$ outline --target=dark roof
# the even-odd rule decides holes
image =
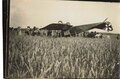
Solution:
[[[100,23],[95,23],[82,25],[76,26],[72,28],[78,28],[84,31],[89,30],[95,28],[97,28],[102,29],[106,27],[105,24],[107,23],[103,22],[98,22]]]
[[[83,32],[83,30],[77,27],[72,27],[69,29],[71,33],[76,33],[74,32],[78,33]]]
[[[63,31],[67,30],[72,27],[72,25],[62,24],[61,24],[54,23],[50,24],[45,27],[44,27],[40,29],[51,30],[63,30]]]

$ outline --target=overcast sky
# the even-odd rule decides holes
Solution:
[[[11,0],[10,13],[10,26],[14,27],[18,27],[19,26],[24,27],[31,26],[31,27],[35,26],[39,27],[43,27],[51,23],[56,23],[60,20],[64,21],[62,22],[64,23],[69,22],[73,25],[79,25],[93,23],[105,21],[103,20],[108,17],[109,18],[108,21],[110,21],[112,23],[114,30],[113,32],[120,33],[120,15],[118,17],[118,14],[120,14],[120,7],[120,3],[113,3],[95,2],[88,2],[72,1],[68,1],[50,0]]]

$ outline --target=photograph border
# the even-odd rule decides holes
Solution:
[[[8,75],[8,63],[9,49],[8,51],[9,47],[9,32],[10,18],[10,0],[2,0],[2,2],[3,6],[2,4],[3,10],[2,8],[3,14],[2,13],[3,18],[2,16],[3,24],[3,76],[5,79]],[[95,0],[97,1],[93,0],[68,0],[71,1],[88,1],[101,2],[120,2],[120,0],[114,1],[112,1],[108,0],[110,1],[102,0]],[[120,72],[120,69],[119,70]]]
[[[2,0],[3,6],[2,5],[3,9],[3,15],[2,13],[3,17],[2,19],[3,21],[3,77],[6,78],[8,74],[7,72],[8,70],[8,54],[9,50],[8,52],[9,45],[8,40],[9,42],[9,24],[10,10],[10,0]]]

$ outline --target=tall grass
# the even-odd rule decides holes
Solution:
[[[118,74],[119,67],[119,63],[118,61],[120,57],[119,53],[120,51],[120,40],[112,39],[100,39],[94,38],[96,39],[78,37],[58,38],[53,38],[34,36],[12,36],[11,34],[9,41],[9,50],[8,73],[8,78],[34,78],[32,79],[39,78],[41,79],[46,78],[50,79],[57,78],[118,78],[119,72]]]

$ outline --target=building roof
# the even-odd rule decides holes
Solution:
[[[84,31],[89,30],[95,28],[97,28],[102,29],[106,27],[105,24],[105,22],[98,22],[100,23],[95,23],[82,25],[76,26],[73,28],[78,28]]]
[[[54,23],[50,24],[40,29],[49,30],[63,30],[63,31],[67,30],[72,27],[72,25],[62,24],[57,23]]]

